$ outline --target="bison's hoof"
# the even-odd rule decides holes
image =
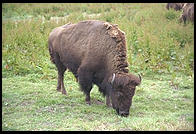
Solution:
[[[62,90],[62,94],[67,95],[67,92],[64,90]]]
[[[112,104],[110,103],[105,105],[108,105],[106,106],[110,108],[111,106],[112,108]]]
[[[86,104],[91,105],[91,102],[90,101],[86,101]]]
[[[61,92],[61,89],[57,89],[59,88],[55,89],[59,92]]]

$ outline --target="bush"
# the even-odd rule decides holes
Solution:
[[[178,17],[178,13],[174,10],[170,9],[172,10],[170,10],[165,13],[165,17],[169,20],[172,20],[177,18]]]

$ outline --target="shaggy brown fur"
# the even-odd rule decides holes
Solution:
[[[129,110],[132,102],[132,98],[134,94],[136,86],[140,84],[141,79],[132,74],[128,74],[128,65],[126,53],[126,46],[125,33],[120,30],[116,25],[110,24],[106,22],[93,20],[88,21],[82,21],[76,24],[67,24],[63,26],[55,28],[50,34],[48,42],[49,42],[49,49],[51,60],[56,66],[58,70],[58,79],[57,90],[63,92],[61,93],[66,94],[66,91],[64,87],[63,78],[64,73],[67,68],[71,71],[78,80],[81,90],[85,93],[86,97],[86,103],[90,104],[90,92],[92,88],[93,84],[95,84],[99,87],[99,91],[106,95],[106,103],[109,107],[111,98],[113,108],[115,109],[119,115],[126,116],[129,114]]]
[[[185,24],[187,20],[192,22],[193,24],[194,22],[194,3],[188,3],[184,4],[183,8],[183,12],[179,20],[180,20],[181,23],[183,20],[184,24]]]
[[[172,8],[177,11],[182,9],[182,8],[184,5],[184,3],[167,3],[166,7],[169,11],[170,8]]]

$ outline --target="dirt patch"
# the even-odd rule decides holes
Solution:
[[[24,106],[28,106],[33,104],[33,102],[28,100],[24,101],[19,105]]]
[[[139,117],[144,117],[145,114],[142,112],[138,112],[136,116]]]
[[[104,130],[105,131],[106,130],[107,131],[109,127],[109,124],[106,123],[102,123],[98,125],[97,126],[93,131],[100,131]]]
[[[123,128],[119,129],[119,131],[134,131],[132,129],[128,128]]]
[[[36,112],[41,113],[45,112],[54,113],[58,111],[59,112],[64,112],[66,108],[66,106],[62,104],[59,104],[55,105],[47,106],[39,108]]]

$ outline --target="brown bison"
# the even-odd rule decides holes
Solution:
[[[184,5],[184,3],[167,3],[166,7],[169,11],[170,8],[172,8],[177,11],[182,9],[182,8]]]
[[[182,22],[183,20],[184,24],[185,24],[187,20],[192,21],[190,22],[194,23],[194,3],[187,3],[185,4],[184,4],[183,8],[183,12],[180,18],[180,22]]]
[[[93,84],[95,84],[99,87],[99,91],[106,97],[106,102],[107,106],[111,106],[116,110],[119,115],[124,116],[128,116],[132,101],[135,91],[137,85],[141,84],[141,78],[129,73],[127,60],[126,53],[126,47],[125,34],[116,25],[110,24],[106,22],[95,20],[91,20],[87,21],[82,21],[76,24],[68,24],[56,28],[50,33],[48,42],[49,44],[49,52],[51,57],[51,61],[55,64],[58,70],[58,79],[57,90],[63,92],[61,93],[66,94],[63,81],[64,72],[68,69],[72,72],[78,81],[81,89],[86,96],[85,100],[87,104],[90,104],[90,92],[92,88]]]

